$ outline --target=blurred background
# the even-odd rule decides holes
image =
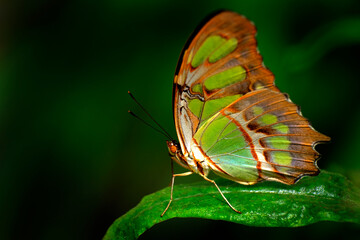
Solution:
[[[290,95],[292,101],[301,106],[303,115],[308,118],[316,129],[332,138],[332,143],[316,147],[324,155],[319,162],[320,168],[344,174],[360,186],[360,160],[358,153],[360,149],[359,68],[360,42],[360,2],[356,0],[250,1],[230,0],[184,1],[130,1],[108,0],[103,1],[63,0],[18,1],[2,0],[0,4],[0,239],[101,239],[112,222],[132,208],[145,196],[169,185],[171,175],[170,164],[164,137],[130,116],[128,110],[144,115],[126,93],[129,89],[148,110],[172,135],[176,136],[173,122],[171,102],[173,75],[181,49],[192,31],[201,20],[213,11],[224,8],[243,14],[257,25],[259,48],[266,66],[275,73],[277,87]],[[359,225],[343,223],[320,223],[305,227],[290,229],[253,228],[226,222],[197,219],[174,219],[158,225],[143,234],[142,239],[176,239],[185,238],[192,239],[219,236],[238,238],[261,236],[273,239],[328,239],[332,237],[345,237],[360,233]],[[177,184],[201,180],[199,176],[177,179]]]

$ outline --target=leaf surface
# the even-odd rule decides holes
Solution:
[[[305,177],[296,184],[292,185],[286,185],[274,182],[265,182],[250,186],[245,186],[223,179],[216,179],[217,183],[233,206],[242,211],[242,214],[236,213],[229,208],[213,185],[205,181],[190,184],[176,185],[174,189],[174,199],[170,207],[164,216],[159,217],[169,201],[170,193],[169,187],[144,197],[138,205],[116,220],[110,227],[103,240],[126,239],[135,239],[152,226],[166,220],[177,217],[183,218],[187,217],[229,221],[249,226],[276,227],[293,227],[302,226],[321,221],[349,222],[360,223],[360,190],[342,175],[323,171],[317,177]]]

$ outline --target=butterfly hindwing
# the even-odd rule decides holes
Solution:
[[[285,183],[292,184],[303,175],[314,175],[318,173],[318,169],[315,164],[318,154],[312,147],[318,142],[330,140],[324,135],[319,133],[312,128],[307,120],[299,114],[299,108],[287,98],[284,94],[267,89],[260,89],[252,92],[241,97],[206,121],[195,134],[194,138],[201,147],[206,155],[209,166],[219,175],[244,184],[251,184],[263,180],[273,180]]]

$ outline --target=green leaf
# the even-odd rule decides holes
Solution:
[[[293,227],[302,226],[321,221],[349,222],[360,223],[360,190],[344,177],[340,175],[324,171],[316,177],[305,177],[296,184],[290,186],[274,182],[265,182],[250,186],[245,186],[223,179],[216,179],[219,186],[232,205],[244,213],[238,214],[231,210],[211,183],[204,181],[191,184],[174,186],[174,199],[170,207],[163,217],[159,217],[169,201],[170,193],[169,187],[144,197],[138,205],[116,220],[110,227],[103,240],[126,239],[135,239],[152,226],[166,220],[177,217],[183,218],[188,217],[203,218],[217,220],[223,220],[250,226],[283,227]]]

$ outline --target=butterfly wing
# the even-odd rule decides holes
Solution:
[[[236,99],[241,95],[258,88],[266,87],[275,91],[278,91],[274,84],[274,77],[272,73],[262,65],[262,56],[258,53],[255,37],[256,30],[253,24],[244,17],[233,12],[223,11],[216,15],[204,24],[190,37],[181,54],[175,75],[174,84],[173,103],[175,124],[181,147],[185,154],[190,151],[190,143],[200,123],[205,121],[211,116]]]
[[[267,89],[261,89],[249,93],[241,97],[220,111],[202,125],[196,133],[194,139],[202,148],[209,166],[218,174],[223,177],[245,184],[252,184],[262,180],[270,180],[282,182],[288,184],[294,184],[302,175],[316,175],[319,171],[315,163],[320,154],[313,148],[318,142],[329,141],[328,137],[314,130],[306,119],[302,117],[297,106],[289,100],[285,94]]]
[[[296,105],[292,102],[274,86],[274,76],[263,64],[261,56],[258,52],[255,37],[256,30],[253,24],[244,17],[233,12],[225,11],[217,14],[203,25],[193,36],[185,46],[175,75],[173,99],[175,124],[181,147],[185,157],[191,152],[191,142],[195,141],[200,146],[207,158],[208,163],[215,172],[222,176],[244,184],[251,184],[264,179],[278,181],[291,184],[304,174],[314,174],[319,171],[314,163],[318,155],[313,148],[316,142],[329,140],[328,138],[312,129],[307,120],[302,117]],[[248,118],[253,110],[254,119]],[[308,137],[300,137],[301,134]]]

